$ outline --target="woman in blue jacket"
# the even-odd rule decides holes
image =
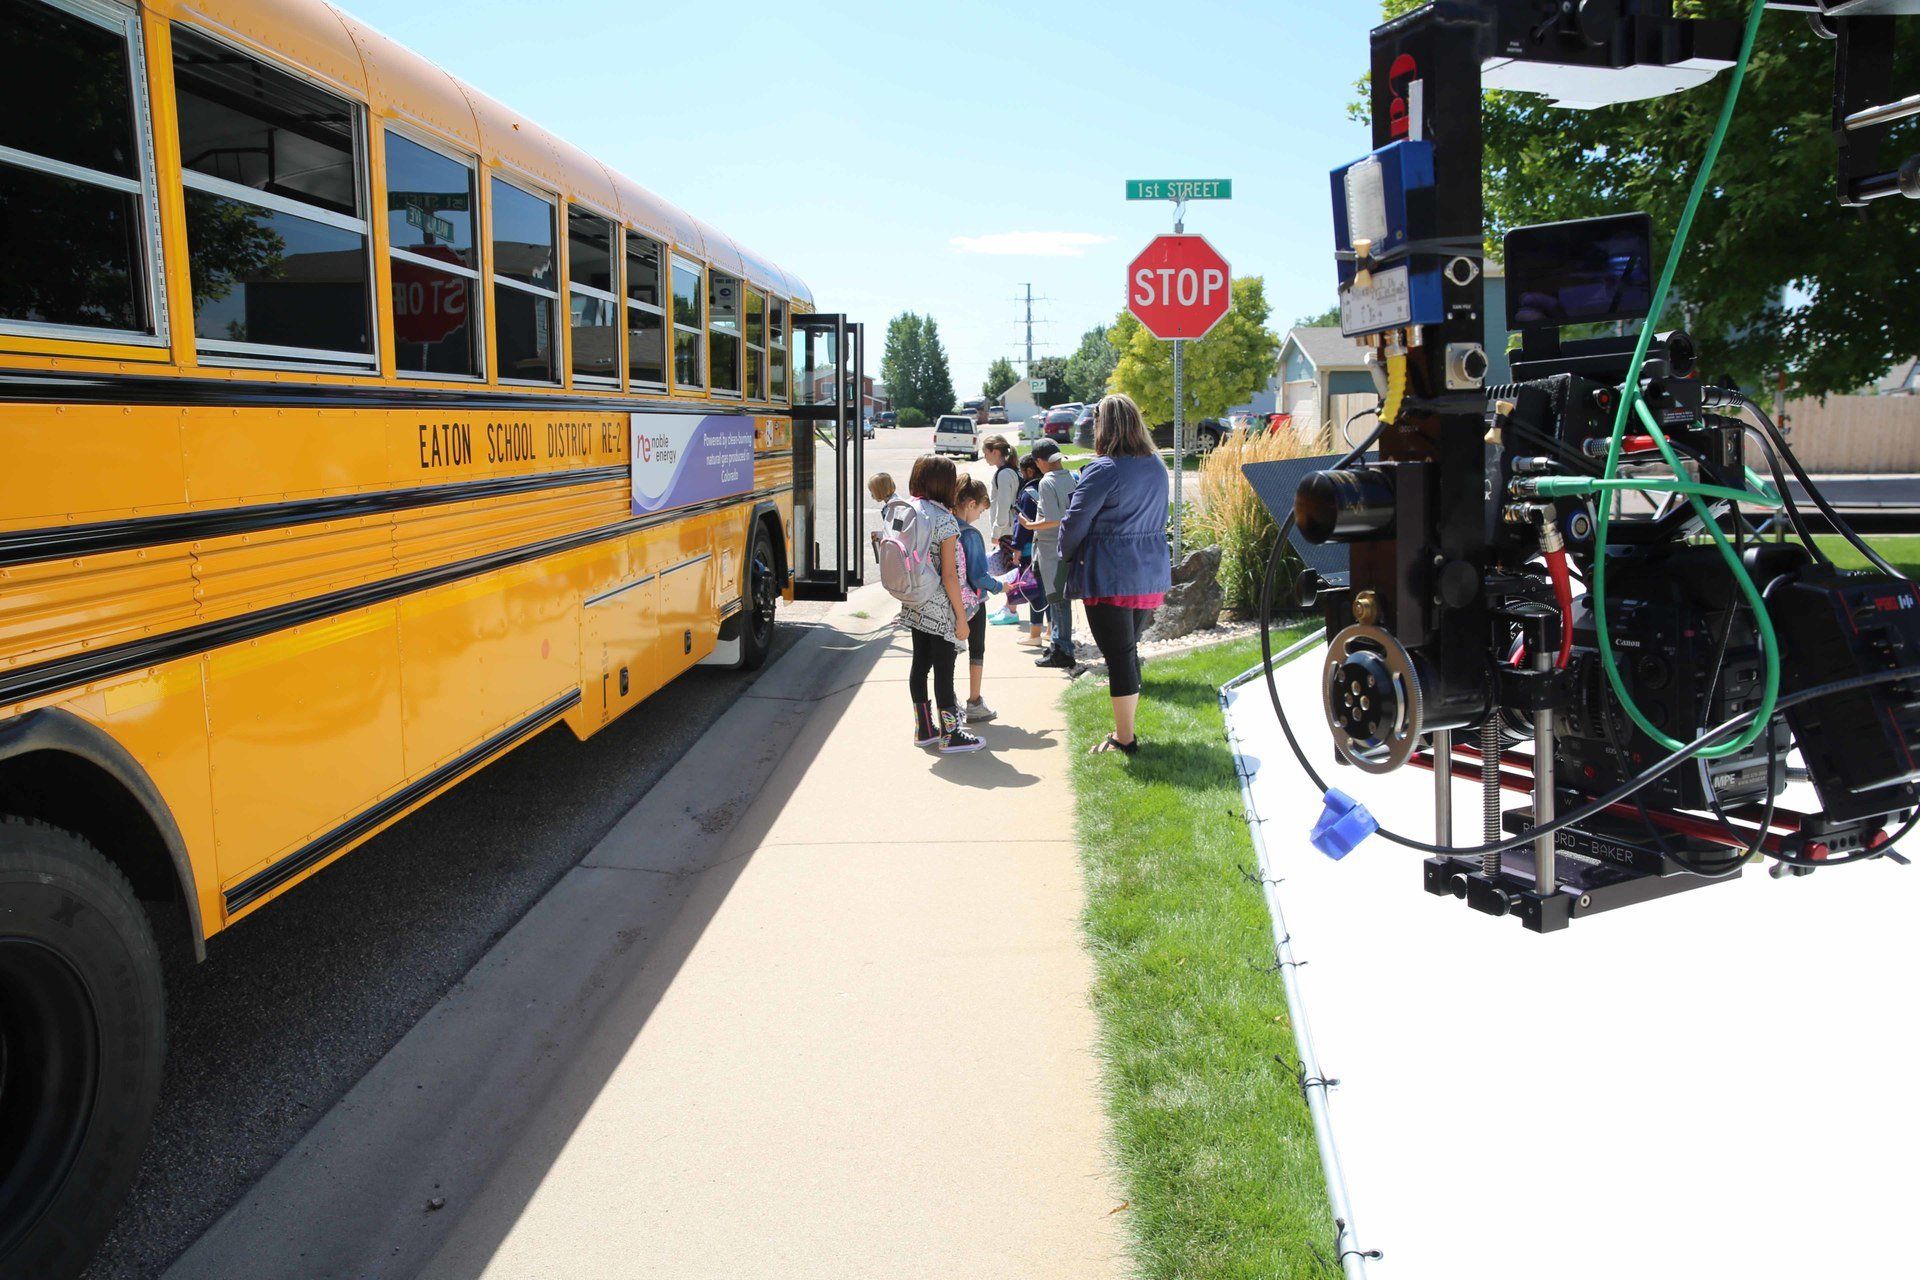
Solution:
[[[1167,540],[1168,475],[1134,402],[1126,395],[1108,395],[1097,406],[1093,442],[1097,457],[1083,468],[1058,532],[1060,559],[1067,567],[1067,595],[1082,601],[1089,627],[1108,667],[1115,730],[1093,751],[1118,751],[1131,756],[1138,748],[1134,727],[1141,684],[1137,644],[1170,585],[1170,558]]]

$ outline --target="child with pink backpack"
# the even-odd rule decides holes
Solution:
[[[900,621],[908,630],[913,648],[908,687],[915,711],[915,741],[918,746],[936,746],[943,755],[977,751],[984,743],[966,730],[954,683],[956,661],[970,634],[968,613],[963,607],[958,522],[951,510],[959,477],[951,459],[923,454],[914,464],[908,480],[909,500],[893,499],[882,508],[877,555],[882,585],[901,602]],[[928,676],[932,675],[934,700],[928,698]]]

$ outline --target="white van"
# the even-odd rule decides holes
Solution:
[[[947,414],[939,417],[935,423],[934,438],[934,450],[936,454],[953,454],[972,460],[980,459],[979,438],[975,421],[971,415],[961,414]]]

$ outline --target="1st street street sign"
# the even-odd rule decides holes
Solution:
[[[1231,278],[1228,264],[1201,235],[1160,235],[1128,266],[1127,307],[1154,336],[1163,339],[1196,339],[1205,335],[1231,309]]]
[[[1203,200],[1224,200],[1232,198],[1232,181],[1228,179],[1210,180],[1128,180],[1126,198],[1130,200],[1169,200],[1180,201]]]

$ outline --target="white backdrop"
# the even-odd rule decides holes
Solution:
[[[1341,1082],[1331,1095],[1332,1122],[1361,1246],[1384,1251],[1368,1272],[1379,1280],[1718,1277],[1920,1276],[1920,1101],[1913,1013],[1920,968],[1920,871],[1882,860],[1777,882],[1753,867],[1737,881],[1576,921],[1566,931],[1542,936],[1421,890],[1421,855],[1373,836],[1340,863],[1325,858],[1305,838],[1321,802],[1282,737],[1261,679],[1232,692],[1228,712],[1264,827],[1322,1073]],[[1432,775],[1408,768],[1382,778],[1335,764],[1316,689],[1324,648],[1283,667],[1278,680],[1297,734],[1328,781],[1366,804],[1384,826],[1432,838]],[[1477,786],[1455,782],[1455,841],[1477,844],[1481,818]]]

